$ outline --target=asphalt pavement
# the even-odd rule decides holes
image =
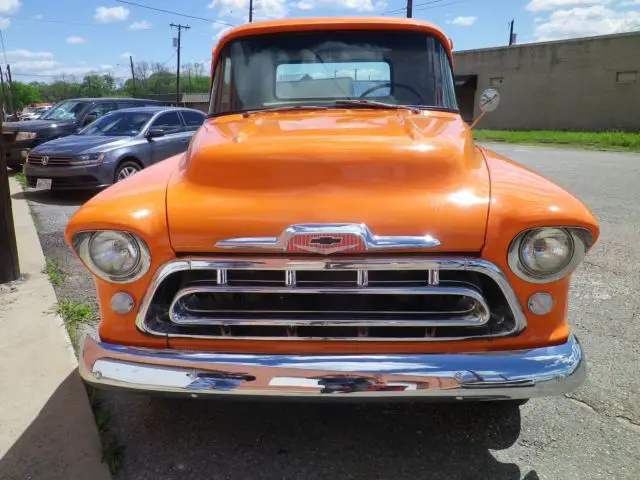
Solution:
[[[567,396],[531,400],[522,407],[462,404],[373,404],[261,403],[171,400],[106,391],[105,404],[112,416],[111,427],[126,450],[116,480],[267,479],[490,479],[494,480],[539,479],[640,479],[640,300],[636,292],[640,282],[640,154],[633,154],[522,146],[490,145],[493,149],[545,175],[581,198],[596,214],[602,229],[601,239],[574,275],[569,315],[573,329],[581,339],[588,361],[588,379],[583,387]],[[61,258],[67,278],[57,295],[95,303],[92,279],[67,250],[62,235],[68,218],[91,194],[30,191],[24,194],[29,198],[46,256]]]

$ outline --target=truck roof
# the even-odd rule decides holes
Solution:
[[[221,38],[214,50],[214,57],[219,48],[228,41],[240,37],[276,33],[317,30],[400,30],[429,32],[441,38],[451,56],[451,42],[440,28],[428,22],[411,18],[371,17],[316,17],[314,18],[295,18],[248,23],[231,29]]]

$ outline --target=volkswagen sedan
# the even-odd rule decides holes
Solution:
[[[205,114],[197,110],[169,107],[138,107],[110,113],[93,122],[77,134],[61,138],[43,144],[29,151],[25,168],[25,173],[29,187],[61,189],[95,188],[108,186],[134,174],[149,166],[186,150],[193,135],[205,120]]]

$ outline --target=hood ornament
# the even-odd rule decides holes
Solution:
[[[42,157],[41,158],[41,164],[42,166],[46,166],[47,165],[49,161],[49,157],[48,156],[44,156]]]
[[[428,234],[421,236],[382,236],[374,235],[365,224],[299,224],[288,226],[279,237],[256,237],[227,239],[218,241],[215,246],[219,248],[270,251],[280,251],[290,253],[309,253],[329,255],[336,253],[361,253],[369,251],[395,249],[418,249],[433,248],[440,245],[440,241]]]

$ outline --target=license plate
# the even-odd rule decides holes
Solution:
[[[36,188],[39,189],[49,189],[51,188],[52,180],[50,179],[38,179],[37,181]]]

